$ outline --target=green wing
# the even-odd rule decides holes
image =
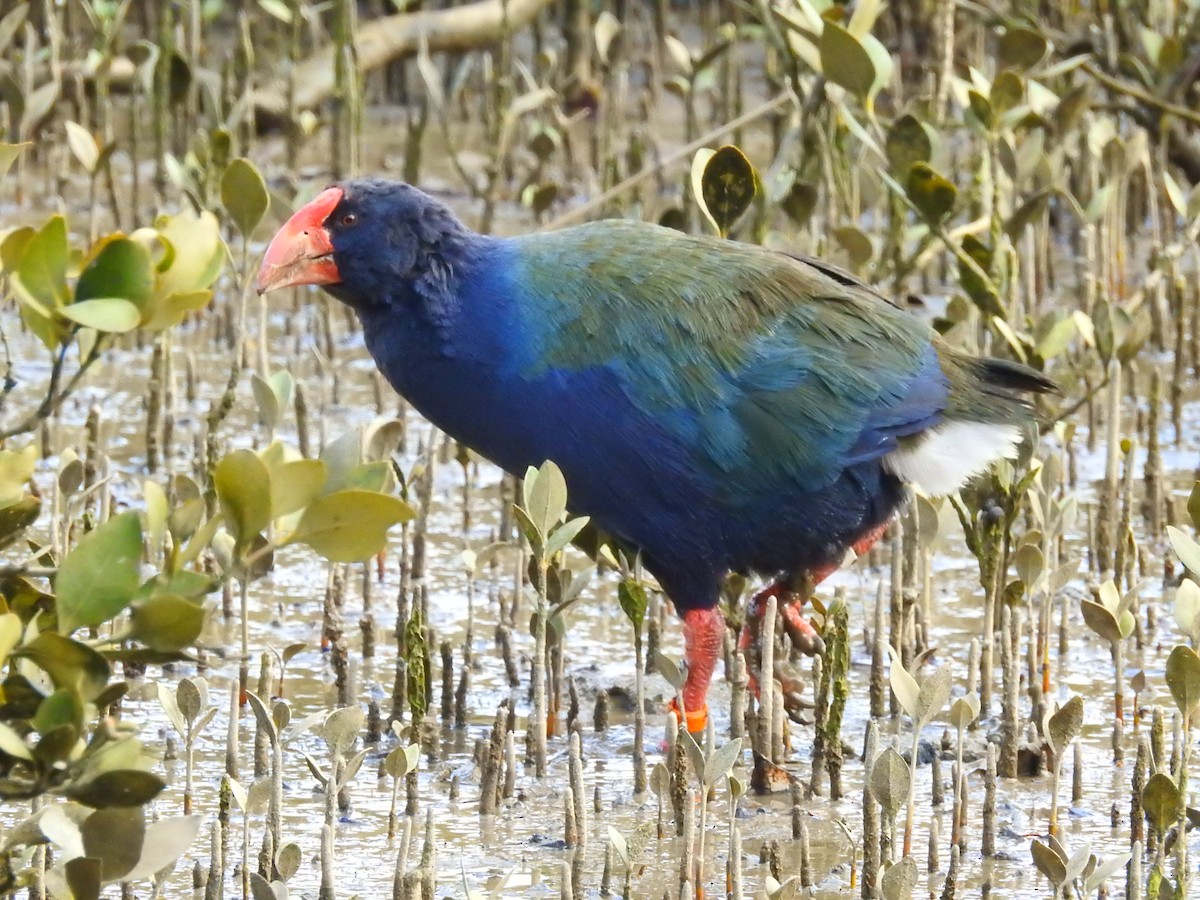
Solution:
[[[519,241],[518,279],[530,317],[524,326],[529,342],[527,377],[602,367],[616,374],[628,400],[675,432],[704,464],[721,472],[774,484],[784,475],[812,491],[834,480],[849,463],[876,458],[895,448],[897,441],[936,422],[945,406],[947,389],[929,327],[837,270],[750,245],[688,235],[642,223],[608,221]]]

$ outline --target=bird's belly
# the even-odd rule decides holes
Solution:
[[[850,466],[832,483],[812,492],[780,484],[775,491],[763,492],[728,515],[727,537],[736,568],[768,574],[781,572],[800,573],[840,563],[850,546],[862,536],[887,521],[904,499],[904,489],[900,481],[875,462]]]
[[[431,365],[429,359],[415,373],[393,366],[386,372],[394,387],[431,423],[507,471],[519,475],[550,458],[565,472],[572,510],[591,517],[597,526],[644,552],[648,568],[680,594],[703,595],[700,602],[707,604],[722,574],[731,567],[723,543],[724,522],[715,505],[719,487],[712,475],[696,469],[685,441],[636,407],[603,371],[559,373],[533,379],[510,376],[450,358]]]
[[[504,374],[480,364],[451,357],[425,362],[414,372],[395,366],[385,369],[395,388],[433,424],[513,475],[551,459],[565,472],[572,509],[643,553],[647,565],[679,606],[712,605],[725,571],[795,572],[839,561],[851,543],[863,533],[887,520],[903,497],[902,485],[876,462],[852,467],[832,484],[813,491],[793,483],[767,483],[746,472],[723,474],[704,464],[681,431],[639,409],[606,371],[556,372],[533,379]]]

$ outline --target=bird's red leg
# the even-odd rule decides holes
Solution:
[[[774,595],[779,601],[779,611],[786,630],[794,645],[806,653],[819,653],[823,651],[823,641],[800,611],[808,595],[805,591],[793,591],[783,579],[776,579],[754,595],[747,605],[745,622],[739,641],[739,648],[747,657],[748,664],[755,662],[750,658],[751,651],[757,651],[763,617],[767,600]],[[870,531],[852,544],[851,548],[858,557],[865,554],[880,538],[889,526],[887,522]],[[841,564],[827,564],[807,573],[809,587],[815,587],[839,568]],[[750,687],[757,697],[758,689],[757,678],[750,674]]]
[[[717,659],[721,652],[725,625],[724,619],[718,608],[685,610],[682,614],[687,674],[682,693],[688,731],[694,733],[704,730],[707,720],[706,695]],[[673,700],[670,706],[676,713],[680,712],[677,702]]]

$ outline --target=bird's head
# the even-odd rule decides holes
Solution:
[[[341,300],[360,307],[386,301],[404,284],[420,290],[422,281],[444,269],[440,262],[468,232],[442,203],[406,183],[380,180],[351,180],[328,187],[298,211],[279,229],[267,248],[256,280],[259,294],[284,287],[300,285],[322,285]]]

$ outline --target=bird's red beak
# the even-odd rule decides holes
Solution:
[[[344,195],[340,188],[332,187],[325,190],[294,214],[280,229],[269,244],[257,277],[257,290],[260,295],[275,289],[297,285],[325,285],[341,282],[341,277],[334,260],[330,235],[324,224]]]

